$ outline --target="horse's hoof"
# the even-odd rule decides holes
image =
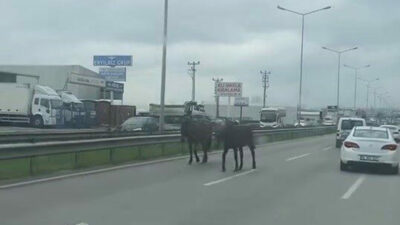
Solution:
[[[189,161],[188,164],[191,165],[192,163],[192,161]]]
[[[224,168],[223,167],[222,172],[225,172],[227,170]]]

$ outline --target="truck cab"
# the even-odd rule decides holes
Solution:
[[[34,89],[31,107],[31,119],[30,121],[32,125],[36,127],[49,126],[53,126],[57,125],[60,121],[61,113],[61,99],[55,91],[49,87],[40,85],[35,85]]]
[[[74,95],[71,92],[67,91],[59,91],[59,93],[61,97],[63,105],[63,114],[64,124],[71,127],[79,127],[84,125],[85,115],[86,115],[83,103]]]

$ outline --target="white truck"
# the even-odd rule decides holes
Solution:
[[[0,83],[0,122],[27,123],[35,127],[52,126],[57,125],[58,120],[61,116],[61,108],[62,104],[61,99],[54,90],[46,86],[25,84],[13,83]]]
[[[269,127],[270,128],[277,128],[282,127],[284,126],[283,119],[285,116],[286,118],[286,110],[285,108],[275,107],[268,107],[266,108],[262,108],[260,112],[260,126],[261,128],[265,128]]]
[[[296,128],[297,127],[302,127],[313,126],[317,126],[321,124],[322,116],[322,112],[320,111],[301,111],[300,114],[300,121],[298,121],[294,124]]]

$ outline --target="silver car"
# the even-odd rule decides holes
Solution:
[[[400,135],[399,131],[400,129],[398,126],[392,125],[381,125],[380,127],[389,129],[389,130],[392,134],[396,142],[399,142],[400,140]]]
[[[346,170],[349,165],[360,164],[371,165],[378,164],[388,166],[393,174],[397,174],[399,165],[398,146],[391,133],[388,129],[384,128],[362,126],[364,127],[354,127],[342,145],[340,155],[340,170]]]

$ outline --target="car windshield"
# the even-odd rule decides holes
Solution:
[[[353,134],[354,137],[369,138],[386,139],[388,139],[389,138],[388,133],[387,131],[378,130],[368,129],[355,129],[354,133]]]
[[[60,109],[62,107],[63,103],[61,100],[52,99],[50,100],[51,106],[53,109]]]
[[[260,120],[263,122],[275,122],[276,120],[276,114],[273,112],[261,112],[261,116]]]
[[[354,128],[352,127],[359,126],[363,126],[363,121],[359,120],[343,120],[342,122],[341,129],[344,130],[350,130]]]

